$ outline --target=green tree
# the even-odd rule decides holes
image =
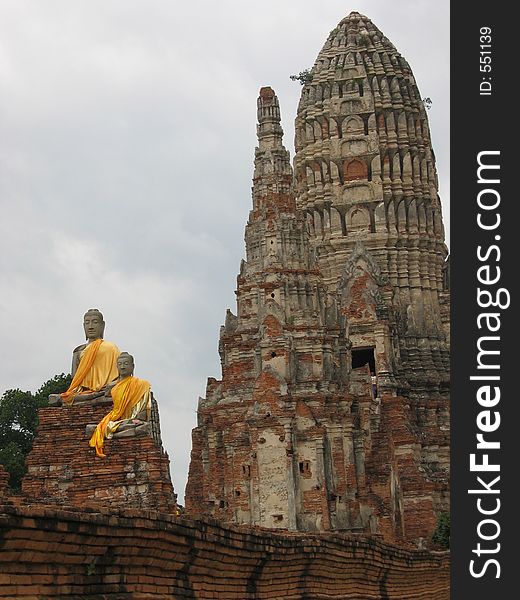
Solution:
[[[38,390],[35,395],[39,407],[44,407],[48,405],[48,396],[51,394],[58,394],[68,389],[72,379],[71,375],[63,373],[59,375],[56,375],[51,379],[45,382]]]
[[[6,391],[0,399],[0,448],[3,448],[12,443],[16,444],[22,451],[27,452],[31,447],[35,429],[37,424],[37,401],[31,392],[18,389],[12,389]]]
[[[26,472],[25,461],[25,454],[16,443],[10,442],[4,447],[0,448],[0,464],[2,464],[10,476],[9,484],[13,491],[19,491],[21,485],[21,481]]]
[[[43,384],[35,394],[17,389],[6,390],[0,399],[0,462],[10,474],[10,487],[17,491],[21,485],[21,480],[26,471],[25,464],[25,457],[31,450],[38,422],[38,408],[47,406],[47,399],[49,394],[62,392],[68,388],[71,380],[70,375],[61,374],[55,376]]]

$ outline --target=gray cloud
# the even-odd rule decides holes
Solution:
[[[0,6],[0,282],[0,325],[5,352],[0,368],[0,391],[13,387],[33,390],[50,377],[69,368],[71,349],[82,340],[81,318],[86,307],[97,306],[106,314],[106,337],[135,355],[138,375],[151,380],[160,405],[164,441],[171,458],[174,484],[182,497],[189,462],[190,432],[196,421],[197,396],[204,394],[206,376],[219,376],[218,331],[227,307],[234,308],[236,276],[243,251],[243,231],[249,210],[258,87],[272,85],[280,97],[286,145],[292,152],[295,114],[301,87],[288,76],[312,65],[330,30],[352,9],[368,15],[411,63],[422,94],[434,100],[429,116],[445,208],[449,199],[449,1],[362,1],[350,6],[328,0],[322,2],[265,0],[261,4],[232,0],[182,3],[154,0],[115,1],[5,0]]]

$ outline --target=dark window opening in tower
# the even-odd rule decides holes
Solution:
[[[311,472],[310,467],[310,461],[304,460],[306,461],[303,461],[299,462],[299,470],[302,475],[310,475]]]
[[[375,375],[375,364],[374,347],[368,348],[362,348],[352,349],[352,368],[354,369],[362,367],[368,363],[371,375]]]
[[[371,377],[371,385],[373,397],[375,400],[378,396],[377,387],[377,382],[375,364],[375,360],[374,347],[367,348],[362,348],[352,349],[352,369],[360,368],[368,365]]]

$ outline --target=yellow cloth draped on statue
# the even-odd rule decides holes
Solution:
[[[99,391],[118,376],[117,363],[117,358],[120,353],[118,347],[114,344],[101,339],[96,339],[87,345],[82,352],[79,364],[71,383],[67,391],[61,394],[62,399],[67,403],[71,404],[75,395],[79,394]]]
[[[102,458],[106,456],[102,451],[105,437],[109,439],[123,421],[135,418],[142,411],[149,408],[150,398],[150,382],[131,376],[121,379],[112,389],[111,393],[114,405],[112,411],[105,416],[97,426],[91,438],[89,443],[91,447],[95,447],[97,455]]]

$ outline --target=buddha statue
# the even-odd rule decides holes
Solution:
[[[69,405],[75,402],[87,402],[104,396],[108,384],[116,379],[118,375],[116,362],[120,352],[116,345],[103,339],[105,324],[102,313],[97,309],[90,309],[85,313],[83,324],[87,342],[74,349],[72,361],[72,381],[68,389],[63,393],[49,396],[49,405],[59,405],[63,402]]]
[[[117,359],[117,367],[119,375],[116,381],[108,385],[105,394],[113,399],[113,409],[95,426],[87,424],[86,435],[92,434],[89,442],[90,446],[95,448],[97,456],[102,458],[106,456],[103,452],[104,440],[114,437],[127,437],[150,434],[151,385],[148,381],[134,377],[134,370],[135,366],[133,356],[124,351]]]

